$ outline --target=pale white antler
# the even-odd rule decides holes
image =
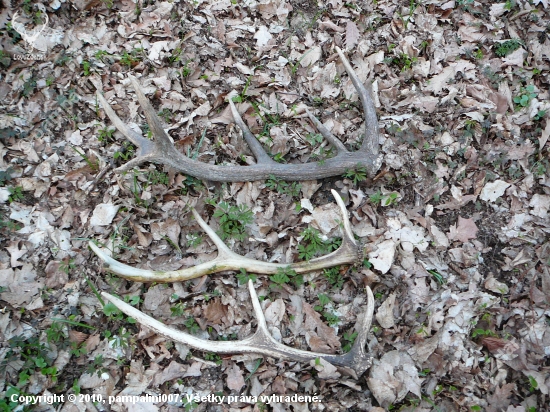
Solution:
[[[342,213],[343,237],[341,246],[335,251],[327,255],[307,261],[283,265],[285,264],[272,263],[255,260],[238,255],[230,250],[225,244],[200,216],[195,209],[191,209],[196,220],[218,248],[218,256],[213,260],[188,268],[172,271],[158,271],[134,268],[119,262],[109,256],[93,243],[89,241],[89,246],[104,263],[106,269],[123,277],[130,280],[144,282],[171,282],[188,280],[205,275],[231,270],[238,271],[242,268],[251,273],[264,274],[275,274],[283,267],[287,267],[298,273],[304,273],[345,264],[360,264],[364,256],[363,246],[356,241],[352,232],[348,214],[344,203],[339,195],[335,190],[331,191]]]
[[[152,133],[154,140],[150,140],[129,128],[117,115],[99,91],[97,97],[107,115],[118,130],[137,147],[136,157],[116,170],[120,172],[128,170],[145,162],[150,162],[167,165],[177,170],[198,178],[212,181],[237,182],[264,180],[272,176],[281,179],[294,181],[303,180],[311,180],[340,175],[346,172],[361,167],[372,175],[380,168],[378,122],[375,107],[369,91],[361,82],[342,51],[336,46],[337,52],[362,102],[365,119],[365,131],[360,149],[354,152],[348,151],[342,142],[325,127],[307,110],[307,114],[323,136],[336,150],[337,156],[322,161],[300,164],[283,164],[275,162],[266,152],[262,145],[246,126],[231,99],[229,103],[235,122],[242,131],[245,139],[256,159],[257,163],[249,166],[225,166],[206,164],[183,155],[174,146],[170,138],[163,128],[160,120],[136,79],[129,76]]]
[[[268,331],[265,318],[251,280],[249,280],[248,285],[258,325],[257,330],[253,335],[245,339],[236,341],[211,341],[205,340],[167,326],[119,299],[102,291],[103,296],[123,312],[157,333],[175,341],[180,342],[202,351],[217,353],[250,353],[302,362],[308,362],[317,358],[321,358],[336,366],[349,368],[354,371],[357,377],[361,375],[371,366],[372,358],[366,351],[365,347],[374,312],[374,298],[371,290],[367,286],[367,305],[365,311],[356,324],[355,328],[357,335],[353,347],[348,353],[340,355],[325,354],[306,351],[286,346],[275,340]]]

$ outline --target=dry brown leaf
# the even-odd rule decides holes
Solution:
[[[450,227],[450,231],[448,235],[447,235],[450,240],[457,240],[462,242],[466,242],[471,239],[475,239],[477,234],[478,229],[475,223],[472,219],[465,219],[459,216],[457,224]]]
[[[340,341],[333,328],[330,327],[323,322],[319,313],[313,310],[313,308],[307,303],[303,301],[303,311],[305,315],[304,327],[306,331],[315,332],[319,340],[313,339],[317,346],[321,346],[318,341],[328,344],[331,350],[330,353],[335,353],[333,352],[341,347]],[[312,351],[317,351],[313,348],[312,346]],[[310,346],[312,344],[310,340]]]
[[[222,324],[222,318],[226,317],[227,311],[227,306],[223,305],[219,299],[215,299],[215,300],[209,303],[206,307],[204,314],[205,318],[211,323],[216,324]]]
[[[237,364],[233,364],[226,369],[227,375],[226,382],[228,388],[235,391],[239,392],[244,385],[245,387],[245,383],[241,369],[239,368]]]
[[[360,34],[356,24],[352,21],[348,21],[346,24],[346,32],[345,43],[346,49],[351,50],[355,47],[358,42]]]
[[[494,393],[488,396],[487,399],[488,403],[487,408],[487,412],[499,412],[507,408],[510,404],[509,398],[512,396],[512,391],[515,391],[516,383],[508,383],[501,386],[496,386]]]

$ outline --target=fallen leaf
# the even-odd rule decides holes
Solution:
[[[374,267],[374,268],[383,273],[387,273],[391,266],[394,260],[395,254],[395,249],[396,243],[392,240],[387,240],[377,245],[377,249],[369,254],[369,261]]]
[[[355,47],[358,42],[358,41],[360,34],[356,24],[352,21],[351,20],[347,22],[346,27],[346,33],[345,42],[346,48],[347,50],[351,50]]]
[[[376,314],[376,318],[381,327],[385,329],[391,328],[395,325],[393,312],[395,307],[396,294],[392,293],[382,304],[378,309]]]
[[[338,369],[323,358],[318,358],[310,361],[310,366],[314,367],[318,372],[318,377],[321,379],[337,379],[341,377],[341,374],[336,370]]]
[[[510,184],[504,181],[500,180],[495,180],[495,181],[487,183],[483,188],[480,195],[480,199],[485,201],[494,202],[501,196],[503,195],[505,191],[510,185]]]
[[[451,240],[457,240],[462,242],[466,242],[470,239],[476,238],[477,233],[478,229],[475,223],[472,219],[465,219],[459,216],[457,225],[452,225],[450,228],[450,233],[446,236]]]
[[[108,225],[112,222],[118,211],[120,207],[116,205],[112,204],[98,204],[95,208],[92,216],[89,223],[93,226],[104,226]]]
[[[245,383],[241,369],[239,368],[237,364],[234,364],[226,369],[227,377],[226,381],[228,389],[234,390],[238,392],[245,384]]]
[[[385,354],[379,361],[375,361],[369,372],[368,385],[374,396],[380,405],[387,407],[391,404],[403,400],[409,391],[421,398],[421,386],[422,380],[418,377],[418,372],[411,357],[406,353],[395,350]]]

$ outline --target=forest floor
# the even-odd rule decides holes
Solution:
[[[51,406],[43,402],[33,410],[80,411],[270,411],[438,411],[537,412],[550,410],[550,160],[550,19],[547,0],[488,2],[469,0],[445,1],[242,0],[153,2],[124,0],[31,2],[3,0],[0,19],[0,390],[1,410],[30,410],[19,395],[64,395]],[[279,163],[322,162],[335,154],[305,114],[306,107],[351,151],[359,148],[365,123],[360,101],[334,47],[341,47],[362,82],[370,83],[379,121],[382,165],[374,177],[360,167],[333,178],[296,182],[279,180],[225,183],[203,181],[164,165],[145,163],[122,174],[114,170],[134,158],[137,150],[115,128],[95,95],[98,88],[124,123],[145,136],[152,137],[128,76],[135,75],[179,151],[203,163],[246,166],[256,162],[231,114],[226,97],[234,91],[238,112],[269,154]],[[355,322],[367,303],[367,286],[375,293],[375,315],[367,343],[374,365],[360,377],[318,361],[304,363],[237,353],[233,356],[201,352],[153,333],[102,300],[100,292],[112,293],[168,325],[207,340],[240,340],[254,332],[256,323],[245,280],[252,279],[273,336],[287,345],[307,351],[345,353],[356,338]],[[215,259],[217,249],[192,217],[192,206],[238,255],[285,265],[325,254],[339,246],[341,220],[331,188],[343,197],[355,236],[366,248],[365,260],[354,266],[343,266],[306,274],[266,275],[227,271],[180,283],[135,283],[110,274],[88,246],[90,240],[124,264],[156,270],[175,270]],[[125,402],[110,396],[181,394],[179,400]],[[317,397],[309,403],[271,396],[296,395]],[[190,397],[224,396],[220,402]]]

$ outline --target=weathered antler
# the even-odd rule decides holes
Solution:
[[[371,290],[367,286],[367,306],[362,318],[357,321],[355,328],[357,335],[353,347],[348,353],[341,355],[335,355],[311,352],[301,350],[286,346],[275,340],[268,331],[265,318],[251,280],[249,280],[248,285],[258,325],[257,330],[253,335],[243,340],[235,341],[210,341],[201,339],[189,334],[169,327],[110,294],[102,292],[103,296],[123,312],[157,333],[175,341],[180,342],[202,351],[217,353],[248,353],[259,354],[271,357],[303,362],[308,362],[317,358],[321,358],[336,366],[351,368],[358,376],[362,375],[371,366],[372,358],[366,351],[365,347],[372,320],[374,309],[374,298]]]
[[[352,82],[358,93],[363,106],[365,121],[365,133],[360,149],[354,152],[349,152],[341,141],[331,133],[307,110],[308,116],[327,140],[336,150],[337,156],[322,161],[302,164],[281,164],[274,161],[265,151],[261,144],[246,126],[230,98],[229,103],[235,122],[242,131],[245,139],[256,158],[257,163],[249,166],[225,166],[206,164],[185,156],[175,148],[170,138],[163,128],[160,120],[134,77],[129,77],[135,89],[138,100],[143,109],[155,141],[145,138],[122,122],[98,90],[97,96],[108,116],[119,131],[137,147],[137,157],[117,169],[117,171],[126,171],[145,162],[150,162],[168,165],[184,173],[201,179],[226,182],[239,182],[264,180],[272,176],[289,181],[304,180],[311,180],[340,175],[348,170],[364,167],[371,176],[379,169],[381,162],[378,155],[379,145],[378,123],[375,107],[369,92],[358,78],[342,51],[336,46],[337,51]]]
[[[232,252],[200,216],[195,209],[191,209],[196,220],[218,248],[218,255],[214,260],[189,268],[172,271],[157,271],[135,268],[119,262],[109,256],[93,243],[89,242],[90,247],[105,264],[106,269],[129,280],[145,282],[171,282],[188,280],[205,275],[231,270],[238,271],[242,268],[251,273],[264,274],[275,274],[282,267],[287,267],[299,273],[303,273],[344,264],[350,264],[361,263],[364,255],[363,247],[355,239],[351,227],[346,207],[340,196],[335,190],[331,190],[342,213],[343,237],[341,246],[335,251],[327,255],[307,261],[285,265],[283,264],[264,262],[244,257]]]

